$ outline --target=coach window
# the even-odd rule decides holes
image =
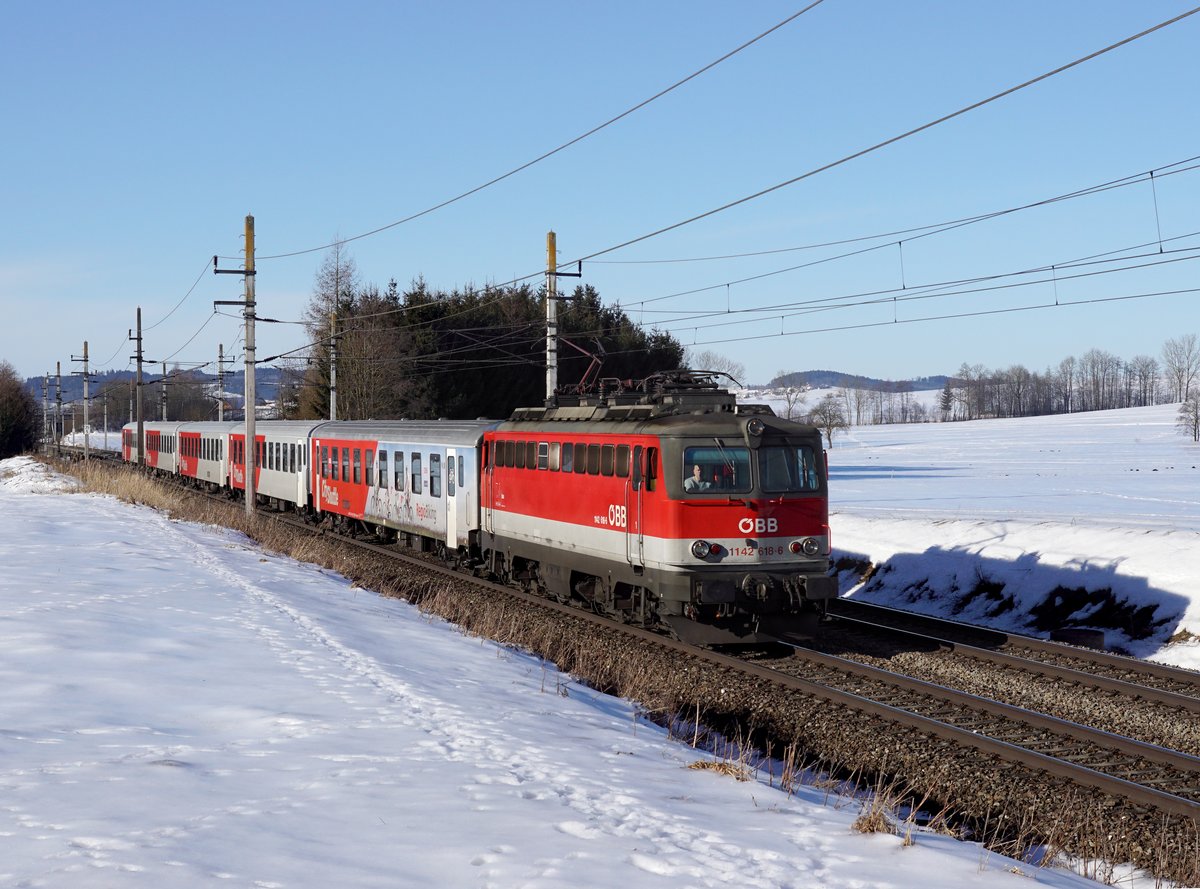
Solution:
[[[540,470],[547,470],[549,466],[549,444],[546,442],[537,442],[536,467]]]
[[[441,498],[441,454],[430,454],[430,497]]]
[[[321,446],[320,451],[320,476],[324,478],[328,478],[330,474],[329,469],[329,451],[328,446]]]
[[[460,454],[457,462],[458,484],[461,489],[465,484],[465,472],[464,467],[465,455]]]
[[[597,444],[589,444],[587,447],[587,461],[586,472],[590,475],[596,475],[600,474],[601,458],[601,446]]]
[[[453,456],[447,456],[447,494],[451,497],[455,495],[456,487],[456,478],[455,474],[456,464],[456,458]]]
[[[378,469],[378,487],[382,488],[386,488],[388,483],[388,452],[382,449],[379,454]]]
[[[360,484],[362,479],[361,472],[361,449],[354,449],[352,453],[353,481],[354,484]]]
[[[565,473],[573,471],[573,444],[569,442],[562,444],[561,453],[561,471]]]
[[[341,465],[340,460],[340,449],[337,447],[332,447],[332,457],[331,461],[332,473],[331,477],[333,481],[339,481],[341,477],[340,469]]]
[[[350,459],[351,449],[343,446],[341,456],[341,477],[343,481],[351,482]]]
[[[394,488],[398,491],[402,491],[406,490],[405,475],[404,452],[397,451],[394,455],[393,469],[394,475]]]
[[[421,470],[422,456],[417,453],[413,453],[411,459],[411,469],[412,487],[411,489],[414,494],[422,494],[422,489]]]
[[[375,478],[373,462],[374,458],[374,451],[369,449],[364,452],[364,479],[369,486],[375,486]]]
[[[289,456],[288,460],[289,466],[288,471],[294,473],[297,471],[297,445],[293,443],[288,445],[288,452]]]

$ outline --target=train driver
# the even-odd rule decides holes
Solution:
[[[702,479],[702,473],[700,465],[694,465],[692,475],[684,481],[684,492],[693,492],[707,490],[713,487],[711,483]]]

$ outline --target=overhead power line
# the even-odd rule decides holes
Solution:
[[[364,233],[319,246],[285,253],[258,257],[258,261],[287,258],[330,249],[337,244],[350,242],[366,238],[415,220],[464,199],[523,171],[578,143],[641,109],[708,71],[783,27],[820,4],[824,0],[814,0],[805,7],[710,63],[626,110],[555,148],[515,168],[454,197],[398,220]]]
[[[874,152],[985,106],[1078,66],[1179,22],[1200,11],[1200,5],[1167,20],[1028,80],[897,135],[799,175],[741,198],[667,226],[564,263],[567,266],[596,258],[653,238],[749,202]]]

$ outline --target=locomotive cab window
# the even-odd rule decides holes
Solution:
[[[750,454],[749,449],[744,447],[728,447],[715,445],[709,446],[696,446],[685,448],[682,472],[684,494],[724,493],[743,493],[751,491]]]

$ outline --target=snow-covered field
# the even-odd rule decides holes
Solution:
[[[239,535],[166,520],[156,512],[71,490],[29,460],[0,461],[0,792],[0,885],[50,887],[172,886],[351,887],[995,887],[1096,885],[1072,873],[1011,862],[968,844],[922,832],[906,847],[900,837],[852,832],[859,805],[808,788],[791,797],[770,786],[766,773],[747,783],[687,767],[703,756],[668,737],[627,704],[580,686],[533,658],[472,639],[400,602],[379,599],[332,574],[261,552]],[[831,450],[835,547],[893,567],[870,596],[942,612],[972,578],[1000,576],[1018,604],[997,620],[1019,624],[1023,606],[1054,586],[1101,588],[1172,614],[1171,627],[1200,630],[1199,596],[1189,587],[1200,574],[1200,450],[1174,431],[1173,407],[1030,420],[860,428],[836,439]],[[1195,645],[1173,645],[1158,656],[1182,662],[1199,660]],[[1158,649],[1158,638],[1129,644]]]

